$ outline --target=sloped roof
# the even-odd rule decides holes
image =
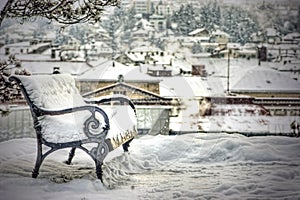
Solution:
[[[62,73],[68,73],[74,75],[78,75],[84,72],[89,69],[90,69],[90,66],[86,64],[88,63],[82,62],[63,62],[57,61],[59,62],[39,61],[32,61],[26,62],[28,61],[22,61],[21,65],[23,65],[21,66],[30,72],[30,73],[35,74],[52,74],[53,72],[53,68],[55,67],[59,67],[59,71]]]
[[[153,98],[162,99],[164,98],[156,94],[140,88],[134,86],[123,82],[117,82],[117,83],[101,88],[95,90],[87,93],[82,95],[84,96],[82,97],[89,97],[94,95],[95,94],[100,93],[104,91],[113,89],[114,88],[126,88],[132,90],[135,94],[136,92],[141,93],[150,98]]]
[[[218,29],[219,30],[217,30],[213,32],[212,31],[212,35],[222,35],[228,37],[229,37],[231,36],[227,33]]]
[[[276,36],[277,34],[277,33],[276,29],[272,28],[267,28],[266,30],[267,36]]]
[[[102,98],[100,97],[94,97],[100,95],[108,91],[121,90],[127,89],[126,90],[131,92],[131,94],[127,94],[126,95],[132,100],[134,104],[139,105],[163,105],[168,106],[172,104],[171,100],[173,99],[167,98],[166,98],[154,93],[132,85],[122,82],[117,82],[117,83],[101,88],[95,90],[87,93],[82,96],[91,100],[98,100]],[[140,98],[135,98],[130,95],[133,94],[140,94]],[[107,96],[107,94],[104,95]]]
[[[202,32],[203,31],[208,31],[204,28],[199,28],[193,31],[188,34],[188,35],[192,36],[190,35],[195,35]]]
[[[100,63],[96,64],[96,62],[90,63],[94,67],[89,70],[82,74],[82,75],[78,76],[78,80],[85,81],[98,81],[102,80],[102,81],[106,80],[109,81],[113,80],[115,81],[117,80],[119,75],[123,75],[125,81],[141,81],[154,82],[152,81],[158,82],[159,80],[148,75],[144,73],[142,73],[139,67],[129,66],[124,65],[116,61],[108,60],[103,61],[103,59]]]
[[[281,73],[275,70],[262,67],[259,66],[246,72],[244,76],[241,76],[239,80],[235,83],[231,89],[232,92],[253,92],[266,93],[270,92],[275,93],[281,92],[279,93],[300,93],[300,83],[292,79],[287,75],[283,73]]]
[[[141,47],[136,47],[136,48],[129,50],[132,52],[161,52],[163,51],[159,48],[152,46],[139,46]]]

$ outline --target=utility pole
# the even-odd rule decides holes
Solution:
[[[227,89],[226,92],[228,96],[229,93],[229,89],[230,75],[230,61],[231,49],[228,49],[228,59],[227,74]]]

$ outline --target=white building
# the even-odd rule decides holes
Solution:
[[[149,19],[150,22],[155,29],[155,30],[159,31],[162,31],[166,29],[166,20],[164,16],[162,15],[151,15]]]

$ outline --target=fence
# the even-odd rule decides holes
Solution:
[[[0,116],[0,128],[1,126],[0,135],[0,141],[8,140],[14,138],[35,137],[35,132],[33,126],[33,122],[32,117],[30,111],[28,107],[18,107],[14,108],[10,108],[9,113],[5,115]]]
[[[35,131],[33,127],[33,120],[30,112],[29,107],[23,106],[25,107],[20,107],[10,108],[9,114],[0,117],[0,142],[3,141],[15,138],[35,137]],[[138,122],[137,126],[139,134],[148,134],[153,131],[158,132],[155,134],[168,134],[169,122],[169,110],[162,108],[154,108],[152,107],[146,108],[137,108],[137,112]]]

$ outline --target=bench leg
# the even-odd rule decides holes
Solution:
[[[135,138],[133,138],[131,139],[122,145],[124,152],[128,152],[128,149],[130,145],[130,142]]]
[[[66,164],[70,165],[75,154],[76,147],[72,147],[69,153],[69,156],[67,162],[66,160]]]
[[[39,174],[39,170],[41,165],[43,161],[42,149],[42,145],[38,140],[37,149],[37,153],[36,162],[34,168],[32,172],[32,178],[37,178],[37,177]]]
[[[39,170],[42,163],[42,162],[37,160],[34,168],[32,172],[32,178],[37,178],[37,177],[39,174]]]
[[[96,167],[96,174],[98,179],[100,179],[100,180],[103,184],[103,178],[102,175],[103,177],[103,172],[102,167],[103,163],[98,162],[100,161],[95,161]]]

